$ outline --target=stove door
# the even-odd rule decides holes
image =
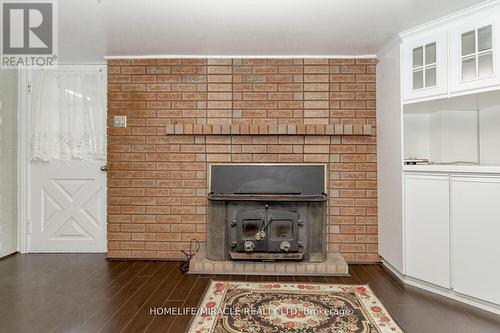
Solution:
[[[269,209],[267,213],[267,219],[270,223],[266,229],[268,246],[268,251],[273,252],[296,252],[299,250],[298,245],[298,224],[299,216],[297,213],[285,210]]]
[[[236,234],[235,233],[237,245],[235,250],[239,252],[273,252],[275,253],[298,252],[298,225],[299,215],[291,211],[276,209],[255,209],[237,213]],[[262,227],[266,227],[261,232]]]
[[[265,252],[269,250],[265,239],[257,240],[256,236],[264,222],[266,212],[265,209],[256,209],[242,212],[237,215],[236,235],[237,239],[237,244],[236,251],[241,252]],[[250,249],[245,247],[245,243],[249,244],[253,244]]]

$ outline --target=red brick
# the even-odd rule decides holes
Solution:
[[[214,162],[253,163],[327,163],[329,171],[329,223],[341,226],[340,233],[328,236],[328,250],[341,252],[347,260],[377,261],[377,228],[376,135],[325,136],[325,125],[355,125],[351,127],[341,127],[344,133],[360,133],[364,124],[376,126],[375,59],[139,59],[135,60],[110,60],[108,73],[109,125],[113,115],[127,115],[129,128],[123,129],[108,128],[108,159],[110,167],[108,182],[109,257],[181,259],[180,249],[187,249],[191,238],[206,240],[207,164]],[[165,135],[167,125],[184,135]]]

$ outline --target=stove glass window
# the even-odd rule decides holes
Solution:
[[[270,239],[273,240],[282,240],[293,239],[293,221],[291,220],[275,220],[277,221],[272,221],[270,225]]]
[[[242,233],[241,238],[244,240],[250,240],[255,239],[255,236],[259,230],[262,221],[260,220],[243,220],[242,225]]]

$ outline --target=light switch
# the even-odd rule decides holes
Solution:
[[[125,116],[114,116],[113,120],[114,122],[114,127],[117,128],[126,128],[127,126],[127,117]]]

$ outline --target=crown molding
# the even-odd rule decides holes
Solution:
[[[383,57],[394,45],[401,44],[402,41],[398,34],[396,35],[387,42],[377,51],[376,55],[377,59],[379,59]]]
[[[227,58],[236,59],[363,59],[376,58],[376,54],[348,55],[197,55],[175,54],[169,55],[120,55],[106,56],[103,58],[107,60],[116,59],[190,59],[229,59]]]
[[[487,0],[480,3],[444,16],[409,29],[402,31],[398,35],[401,39],[405,38],[413,34],[418,33],[422,31],[452,22],[455,20],[490,9],[496,7],[500,5],[500,0]]]

